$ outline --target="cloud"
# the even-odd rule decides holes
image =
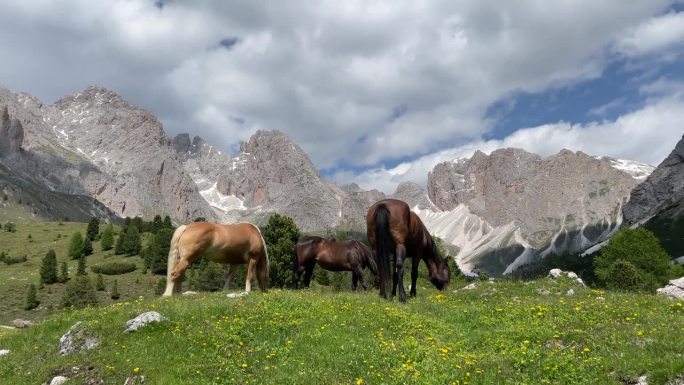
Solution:
[[[626,54],[670,47],[677,30],[679,14],[659,16],[671,1],[657,0],[639,2],[578,0],[570,2],[430,1],[344,1],[240,2],[234,1],[152,2],[71,0],[57,3],[8,0],[0,14],[0,44],[4,51],[0,83],[16,91],[26,91],[48,102],[92,84],[108,87],[133,103],[156,113],[170,134],[185,132],[199,135],[226,151],[259,129],[280,129],[302,146],[318,167],[333,170],[342,165],[380,168],[403,159],[426,159],[445,150],[445,144],[466,145],[492,130],[492,121],[486,115],[488,106],[518,92],[538,92],[601,76],[615,46]],[[652,38],[650,23],[668,26],[667,39]]]
[[[665,87],[666,82],[661,79],[651,87],[645,87],[645,92],[651,92],[655,97],[650,104],[636,111],[623,115],[612,121],[593,122],[586,124],[574,124],[566,122],[560,122],[522,129],[501,140],[474,141],[465,145],[448,148],[390,168],[378,167],[358,174],[348,173],[338,173],[333,178],[342,184],[353,180],[365,189],[376,188],[391,194],[399,183],[408,180],[416,182],[425,186],[428,173],[438,163],[471,156],[477,149],[488,154],[497,148],[516,147],[544,156],[550,156],[565,148],[575,151],[581,151],[591,155],[601,155],[624,159],[634,160],[653,165],[657,165],[671,152],[675,145],[682,137],[682,111],[684,111],[684,94],[681,87],[678,92],[661,95],[662,90],[671,90],[673,87]]]
[[[617,41],[615,48],[618,52],[627,56],[639,56],[656,52],[661,52],[674,46],[680,46],[684,45],[684,12],[672,12],[662,16],[653,18],[643,22],[629,31],[630,32]]]

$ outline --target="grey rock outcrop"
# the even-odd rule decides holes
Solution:
[[[145,312],[130,320],[126,324],[126,329],[123,331],[127,333],[138,331],[139,329],[152,323],[156,323],[166,321],[169,319],[154,311],[149,312]]]
[[[657,289],[657,293],[668,297],[680,300],[684,300],[684,276],[678,279],[670,280],[668,285],[663,288]]]
[[[19,152],[23,143],[24,134],[23,127],[17,118],[10,118],[8,107],[4,106],[0,111],[0,139],[0,157],[6,157]]]
[[[82,322],[79,321],[75,324],[60,338],[58,350],[59,354],[63,356],[89,350],[98,347],[100,344],[100,339],[89,330],[83,326]]]
[[[23,127],[22,157],[3,162],[8,176],[0,179],[21,179],[24,183],[22,189],[30,189],[42,185],[46,189],[55,193],[93,198],[118,216],[141,216],[149,219],[156,214],[168,214],[178,221],[185,222],[199,216],[214,219],[214,212],[199,194],[196,186],[185,170],[173,147],[156,118],[149,112],[131,105],[114,93],[100,87],[90,87],[84,91],[70,95],[51,105],[45,105],[27,94],[14,94],[0,87],[0,110],[5,112],[0,119],[3,130],[14,133],[10,142],[1,141],[0,154],[16,153],[16,144],[21,136],[18,127]]]
[[[676,145],[671,153],[646,179],[631,192],[630,200],[623,210],[625,221],[629,224],[643,223],[664,211],[669,210],[671,216],[684,216],[684,136]]]
[[[596,159],[583,153],[564,150],[546,159],[517,148],[495,150],[490,156],[478,151],[471,158],[438,164],[428,175],[428,197],[443,212],[438,214],[424,212],[424,221],[429,229],[460,249],[457,259],[463,270],[477,269],[495,275],[512,272],[516,268],[551,253],[576,253],[606,239],[622,222],[621,210],[632,188],[638,184],[638,180],[614,167],[609,160]]]
[[[241,143],[239,155],[231,160],[229,167],[225,167],[217,182],[217,190],[224,195],[237,197],[248,210],[244,211],[245,218],[259,223],[273,211],[291,217],[304,230],[321,229],[334,226],[340,222],[342,216],[341,205],[342,197],[326,182],[322,179],[314,165],[300,147],[279,131],[259,131],[246,142]]]

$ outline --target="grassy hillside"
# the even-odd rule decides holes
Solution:
[[[30,311],[24,310],[28,284],[33,283],[37,285],[39,281],[39,271],[42,259],[50,248],[57,253],[58,266],[64,261],[68,263],[70,278],[76,274],[77,261],[69,259],[67,252],[70,239],[74,232],[79,231],[85,236],[87,224],[74,222],[27,222],[21,221],[16,223],[16,232],[12,233],[0,229],[0,251],[12,257],[27,256],[27,262],[8,265],[0,261],[0,325],[5,325],[17,318],[39,320],[58,308],[64,289],[65,284],[52,284],[38,290],[38,300],[42,303],[38,308]],[[127,300],[154,295],[154,287],[159,277],[151,274],[142,274],[142,260],[138,257],[115,256],[112,251],[102,252],[99,242],[93,242],[94,254],[87,257],[87,266],[112,261],[134,261],[139,269],[130,273],[114,276],[103,276],[107,291],[97,293],[100,303],[104,305],[114,303],[109,294],[109,290],[114,279],[118,280],[118,289],[122,296],[121,300]],[[91,278],[96,278],[88,268]],[[4,228],[7,221],[0,222]]]
[[[254,293],[245,298],[231,299],[219,292],[195,297],[125,301],[105,308],[58,314],[31,329],[0,334],[0,349],[11,349],[11,354],[0,358],[0,376],[7,384],[37,384],[76,365],[82,369],[72,383],[87,383],[98,378],[109,384],[119,384],[135,373],[144,375],[147,384],[550,384],[621,384],[645,374],[649,376],[649,384],[662,384],[684,373],[684,304],[649,295],[606,293],[575,286],[569,281],[558,282],[545,279],[536,282],[502,281],[481,284],[474,290],[438,293],[420,287],[419,297],[406,304],[381,300],[376,293],[324,293],[314,290],[296,292],[273,290],[266,294]],[[102,345],[90,352],[61,357],[56,354],[59,337],[79,319],[102,338]],[[128,335],[123,333],[125,322],[141,312],[156,309],[170,320]],[[577,292],[572,297],[565,294],[570,287]]]

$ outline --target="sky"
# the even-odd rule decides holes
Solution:
[[[239,144],[261,129],[279,129],[301,146],[324,176],[341,184],[352,182],[391,193],[399,182],[409,180],[425,185],[428,172],[438,163],[506,147],[517,147],[548,157],[564,148],[658,165],[671,151],[684,132],[684,2],[659,0],[458,1],[371,1],[182,1],[4,0],[0,17],[0,85],[16,92],[28,92],[47,104],[92,85],[107,87],[131,103],[154,112],[170,136],[183,132],[201,136],[217,148],[237,156]]]

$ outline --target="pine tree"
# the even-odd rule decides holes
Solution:
[[[79,276],[83,276],[87,275],[86,268],[86,259],[84,255],[83,255],[79,257],[78,262],[76,275]]]
[[[128,229],[128,226],[124,226],[119,233],[114,250],[114,254],[118,255],[125,254],[125,235]]]
[[[105,287],[102,274],[97,273],[96,280],[95,289],[98,291],[104,291],[105,289]]]
[[[100,243],[103,251],[105,251],[109,250],[113,247],[114,243],[113,236],[113,226],[110,222],[105,228],[101,234]]]
[[[168,260],[168,256],[171,239],[173,235],[173,229],[163,228],[158,233],[153,235],[149,240],[145,252],[145,259],[144,257],[145,266],[149,268],[153,274],[166,274]]]
[[[91,240],[90,240],[87,238],[84,240],[83,253],[85,256],[92,255],[93,251],[93,246]]]
[[[96,293],[90,280],[87,275],[77,275],[67,283],[62,300],[61,306],[65,308],[70,307],[80,308],[97,305],[97,298]]]
[[[55,283],[58,279],[57,274],[57,262],[56,255],[53,249],[49,249],[42,261],[40,272],[40,279],[42,283],[49,284]]]
[[[141,237],[137,226],[131,225],[133,226],[129,226],[124,236],[123,245],[123,252],[128,255],[135,255],[139,253],[141,249]]]
[[[80,258],[83,254],[84,243],[83,238],[80,232],[75,232],[72,236],[70,241],[68,254],[72,259],[76,259]]]
[[[160,215],[155,215],[155,216],[151,225],[151,227],[150,231],[154,234],[158,233],[159,229],[160,231],[164,226],[162,219]]]
[[[300,231],[294,221],[289,217],[275,213],[270,217],[266,226],[262,232],[264,239],[266,243],[270,260],[270,271],[269,276],[270,286],[277,287],[288,287],[292,285],[292,250],[300,235]]]
[[[66,262],[62,262],[60,267],[60,271],[59,282],[62,283],[66,283],[68,280],[69,282],[68,271],[68,267]]]
[[[112,285],[111,298],[111,299],[118,300],[120,297],[120,295],[118,291],[118,284],[117,280],[114,280]]]
[[[166,284],[167,282],[166,278],[162,277],[157,281],[157,283],[155,287],[155,295],[159,296],[163,294],[166,288]]]
[[[99,219],[95,217],[93,217],[89,222],[87,228],[86,235],[86,239],[90,240],[91,242],[95,240],[96,240],[97,237],[99,233]]]
[[[39,305],[39,301],[37,299],[37,292],[36,287],[34,284],[30,284],[28,290],[26,301],[25,310],[30,310],[35,308]]]
[[[143,232],[143,221],[141,217],[140,217],[137,216],[132,219],[131,224],[137,228],[139,233]]]
[[[164,217],[163,224],[165,228],[168,228],[173,229],[174,227],[171,220],[169,216],[168,215]]]

